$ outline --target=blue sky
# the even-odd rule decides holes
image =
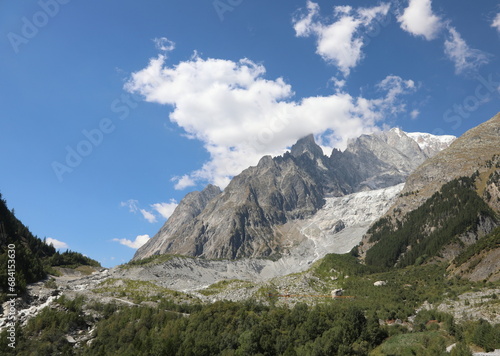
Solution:
[[[271,1],[256,0],[128,1],[29,0],[0,2],[0,191],[19,217],[37,236],[55,239],[55,244],[81,252],[109,267],[129,260],[137,247],[158,231],[177,203],[188,191],[200,190],[210,181],[224,187],[228,179],[266,154],[280,154],[300,137],[313,132],[328,155],[331,147],[344,147],[348,138],[379,129],[398,126],[404,130],[459,135],[499,112],[500,7],[496,1],[327,1],[310,2],[303,0]]]

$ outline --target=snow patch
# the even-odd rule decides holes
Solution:
[[[449,146],[457,137],[450,135],[433,135],[428,133],[414,132],[412,133],[407,133],[407,136],[413,139],[419,145],[422,150],[425,150],[426,148],[430,148],[434,150],[441,150]]]

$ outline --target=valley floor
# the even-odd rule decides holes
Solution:
[[[265,280],[245,279],[224,279],[202,288],[186,290],[168,288],[157,282],[165,277],[159,274],[166,262],[151,266],[133,267],[124,266],[112,269],[98,269],[88,275],[67,269],[61,270],[63,274],[29,286],[29,296],[16,304],[21,329],[32,330],[52,313],[66,315],[73,308],[81,318],[81,324],[67,328],[60,336],[62,345],[66,345],[78,355],[103,337],[98,330],[115,312],[109,314],[105,310],[110,308],[117,311],[134,309],[161,310],[189,319],[208,308],[223,308],[211,315],[215,318],[226,308],[231,308],[228,300],[243,308],[250,301],[270,312],[275,308],[293,311],[305,304],[313,308],[332,308],[340,310],[361,310],[368,320],[377,320],[377,330],[384,334],[384,338],[374,343],[370,355],[387,355],[395,349],[413,350],[418,355],[422,355],[418,345],[425,339],[437,349],[466,341],[471,345],[482,342],[477,340],[478,327],[500,337],[500,300],[500,283],[476,283],[444,277],[444,266],[433,264],[380,273],[368,273],[348,255],[329,255],[312,265],[307,271]],[[330,291],[342,287],[345,296],[354,298],[330,298]],[[0,331],[5,329],[6,318],[0,320]],[[474,346],[477,355],[487,350]],[[33,338],[43,337],[45,331],[40,331]],[[194,259],[182,259],[193,263]]]

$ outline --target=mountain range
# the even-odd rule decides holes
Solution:
[[[396,186],[402,183],[422,163],[453,142],[455,136],[439,136],[417,133],[408,134],[396,128],[389,131],[366,135],[350,140],[345,151],[334,149],[330,156],[325,155],[320,147],[315,142],[313,134],[302,138],[284,155],[276,157],[264,156],[256,166],[248,168],[232,179],[222,193],[218,187],[210,185],[200,192],[193,192],[186,195],[172,215],[156,235],[137,251],[133,259],[137,260],[160,254],[179,254],[214,259],[234,259],[248,257],[262,257],[275,259],[290,253],[290,247],[298,245],[311,235],[311,228],[304,233],[300,222],[311,218],[323,208],[329,198],[340,197],[363,191],[371,191]],[[360,230],[354,239],[358,243],[365,230]],[[344,228],[340,224],[332,228],[340,231]],[[394,196],[389,196],[386,201],[390,201]],[[363,221],[365,225],[374,221]],[[393,194],[399,193],[393,189]]]

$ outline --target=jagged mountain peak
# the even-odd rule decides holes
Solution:
[[[428,158],[415,141],[407,136],[404,132],[399,129],[394,129],[390,131],[378,132],[371,134],[365,134],[353,139],[349,139],[347,147],[343,152],[337,151],[333,151],[330,158],[331,164],[334,167],[346,177],[354,191],[377,189],[389,187],[403,182],[410,173],[420,164]]]
[[[365,134],[349,140],[346,151],[355,152],[363,149],[363,147],[373,151],[377,151],[377,146],[388,144],[391,148],[391,150],[395,150],[411,159],[417,166],[426,159],[432,157],[436,154],[450,145],[457,137],[450,135],[435,135],[427,133],[416,132],[412,133],[406,132],[397,127],[389,130],[376,132],[369,134]]]
[[[272,156],[268,155],[264,156],[263,156],[259,161],[257,165],[258,168],[264,167],[268,167],[272,166],[273,162],[273,160]]]
[[[209,195],[210,196],[214,196],[219,194],[220,192],[221,194],[221,189],[217,186],[212,184],[208,184],[201,192],[203,194]]]
[[[295,157],[299,157],[306,153],[311,159],[313,159],[325,156],[324,155],[323,151],[320,146],[316,144],[313,133],[306,136],[300,139],[292,146],[290,151],[291,155]]]

